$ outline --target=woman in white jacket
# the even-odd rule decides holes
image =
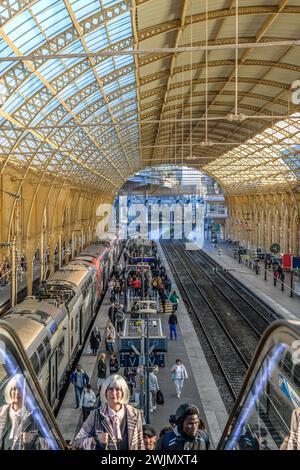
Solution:
[[[86,420],[90,413],[94,408],[94,406],[96,402],[96,396],[94,392],[91,388],[91,384],[87,384],[83,391],[83,392],[81,396],[81,401],[80,406],[82,407],[83,421],[83,422]]]
[[[182,363],[180,359],[176,359],[175,363],[171,369],[171,377],[174,382],[176,390],[177,398],[179,398],[183,389],[184,379],[188,379],[188,375],[185,367]]]

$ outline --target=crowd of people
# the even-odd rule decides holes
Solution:
[[[136,297],[140,297],[142,287],[146,296],[151,292],[153,298],[160,299],[164,314],[167,300],[171,301],[172,311],[169,317],[170,339],[178,339],[176,327],[178,321],[176,313],[179,297],[175,291],[172,292],[172,284],[158,255],[156,243],[152,241],[150,269],[126,271],[126,267],[119,262],[114,266],[109,284],[111,302],[108,311],[107,323],[103,335],[105,351],[100,353],[97,362],[97,383],[95,392],[91,389],[90,381],[80,366],[74,374],[73,381],[75,388],[76,406],[82,406],[83,423],[73,442],[74,449],[105,449],[136,450],[140,449],[153,450],[204,449],[209,448],[209,437],[203,428],[203,422],[200,418],[198,407],[189,404],[181,405],[170,418],[170,422],[158,434],[153,427],[145,423],[142,411],[137,407],[135,392],[139,375],[136,367],[126,367],[121,371],[115,344],[116,338],[122,334],[126,313],[122,300],[125,289],[133,298],[130,314],[130,318],[137,318],[139,314],[139,305]],[[177,398],[181,397],[184,381],[189,378],[183,362],[178,357],[170,371],[170,381],[174,383]],[[154,413],[158,405],[158,393],[161,393],[158,379],[156,373],[158,368],[152,367],[148,373],[150,412]],[[130,264],[133,258],[140,257],[141,253],[135,241],[131,241],[127,246],[124,253],[124,260]],[[101,341],[100,331],[95,327],[91,333],[90,342],[91,354],[98,355]]]

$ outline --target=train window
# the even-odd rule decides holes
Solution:
[[[40,373],[39,372],[39,360],[37,355],[36,352],[31,356],[30,361],[36,374]]]
[[[78,332],[79,328],[79,315],[77,312],[75,319],[75,334]]]
[[[42,368],[45,362],[46,358],[45,350],[43,344],[40,344],[37,349],[37,352],[40,359],[41,368]]]
[[[298,364],[294,366],[293,377],[293,381],[297,388],[300,390],[300,364]]]
[[[74,328],[74,318],[72,318],[71,321],[71,329],[73,332]]]
[[[293,369],[292,355],[290,351],[287,351],[284,357],[281,362],[281,367],[282,369],[286,374],[289,378],[292,378],[292,367]]]
[[[46,356],[49,357],[51,352],[51,348],[50,341],[48,337],[46,337],[43,342],[43,343],[45,347],[46,352]]]
[[[59,365],[64,356],[65,350],[65,336],[63,336],[59,343],[58,348],[57,355],[57,359]]]

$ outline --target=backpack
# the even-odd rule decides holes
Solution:
[[[160,391],[162,390],[158,390],[156,396],[156,400],[157,404],[162,405],[164,405],[164,397],[162,392]]]

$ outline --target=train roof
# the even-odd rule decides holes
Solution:
[[[34,342],[42,333],[44,326],[29,318],[25,317],[19,317],[18,315],[12,316],[14,315],[8,315],[7,317],[3,318],[6,322],[10,324],[11,326],[16,332],[25,350],[28,350]],[[43,336],[47,335],[46,330]]]
[[[11,309],[1,318],[6,319],[15,317],[22,318],[30,318],[38,324],[41,324],[43,328],[50,325],[49,332],[53,334],[58,325],[63,321],[67,314],[67,310],[63,304],[59,304],[55,299],[49,299],[40,301],[36,298],[32,296],[33,297],[27,297],[24,301],[17,305],[12,309]],[[51,327],[52,323],[55,323],[56,327]]]
[[[71,265],[69,264],[65,267],[60,269],[53,274],[49,279],[49,283],[56,281],[62,281],[71,283],[76,286],[80,286],[80,284],[84,281],[86,277],[91,271],[88,266],[82,266],[73,264]]]

